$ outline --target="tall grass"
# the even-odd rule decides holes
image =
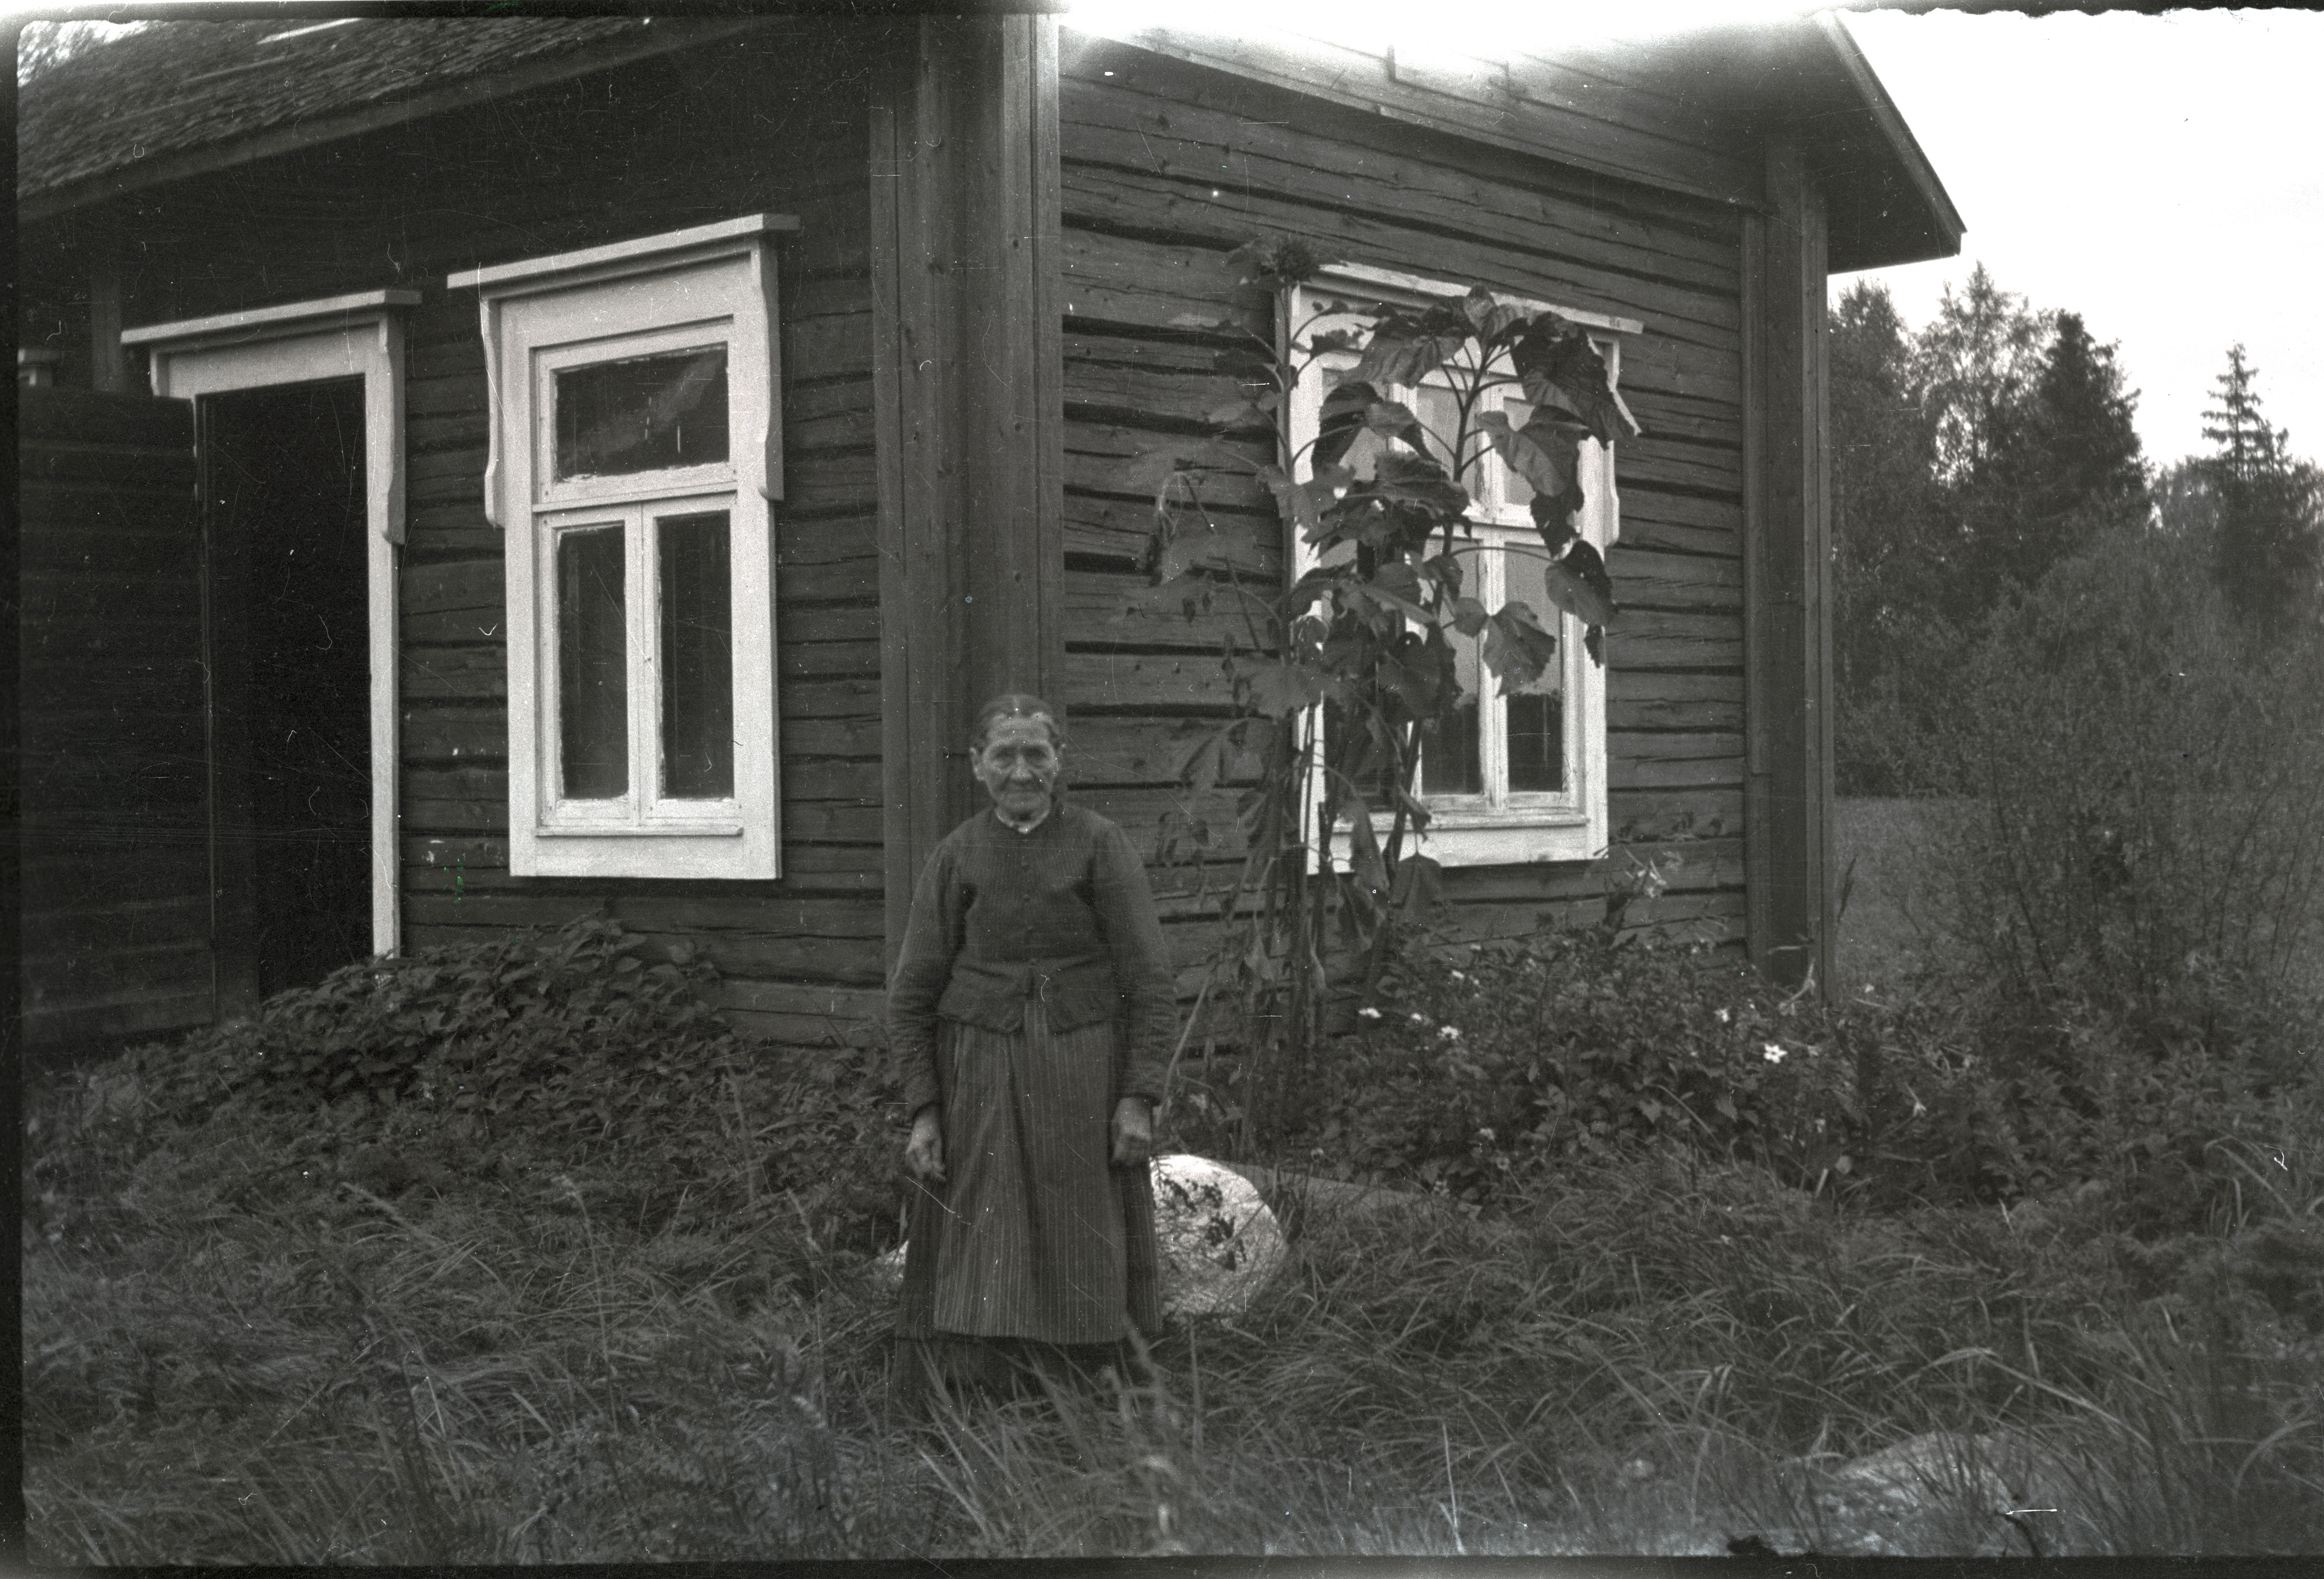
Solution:
[[[1244,1553],[1714,1553],[1749,1535],[1787,1550],[1980,1552],[2311,1551],[2324,1546],[2313,1309],[2324,1295],[2313,1216],[2324,1165],[2312,1122],[2246,1159],[2258,1173],[2227,1235],[2154,1249],[2111,1237],[2103,1197],[2037,1208],[1848,1215],[1749,1168],[1641,1156],[1573,1176],[1500,1218],[1439,1207],[1354,1216],[1286,1202],[1295,1254],[1248,1312],[1167,1334],[1151,1387],[943,1404],[920,1422],[890,1417],[883,1398],[889,1302],[863,1245],[750,1180],[750,1150],[675,1205],[615,1155],[505,1150],[495,1167],[451,1167],[416,1132],[389,1168],[374,1152],[317,1145],[313,1115],[247,1113],[191,1124],[160,1108],[131,1064],[36,1094],[27,1160],[24,1337],[26,1499],[36,1554],[67,1563],[634,1561],[647,1558]],[[1868,1501],[1839,1473],[1857,1455],[1939,1432],[1950,1446],[1903,1504]]]

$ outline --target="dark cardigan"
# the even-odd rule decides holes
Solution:
[[[940,1100],[936,1062],[938,1020],[947,1019],[1008,1033],[1021,1030],[1028,999],[1041,1000],[1051,1029],[1060,1032],[1118,1017],[1124,1021],[1124,1065],[1120,1094],[1157,1100],[1177,1024],[1173,971],[1141,860],[1126,835],[1113,822],[1062,801],[1031,833],[1019,833],[987,810],[969,818],[937,845],[916,888],[908,928],[888,994],[888,1025],[908,1113]]]

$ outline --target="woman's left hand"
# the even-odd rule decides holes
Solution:
[[[1153,1136],[1151,1110],[1145,1098],[1126,1095],[1116,1103],[1111,1124],[1111,1163],[1118,1168],[1145,1167],[1151,1154]]]

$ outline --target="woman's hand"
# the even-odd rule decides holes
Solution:
[[[921,1109],[916,1117],[904,1152],[905,1165],[915,1177],[925,1182],[945,1183],[944,1144],[939,1109],[932,1103]]]
[[[1116,1103],[1111,1124],[1111,1163],[1118,1168],[1145,1167],[1150,1156],[1153,1140],[1151,1110],[1144,1097],[1124,1096]]]

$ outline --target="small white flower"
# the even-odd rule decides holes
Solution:
[[[1360,1018],[1377,1021],[1382,1018],[1381,1011],[1376,1007],[1368,1005],[1358,1008],[1357,1013]]]
[[[1786,1050],[1775,1042],[1764,1043],[1764,1056],[1766,1061],[1772,1064],[1780,1063],[1786,1056]]]
[[[1439,1039],[1447,1041],[1457,1041],[1462,1034],[1458,1028],[1449,1025],[1439,1028],[1438,1034]]]
[[[1715,1010],[1715,1016],[1719,1023],[1723,1024],[1730,1023],[1731,1016],[1730,1011],[1724,1007]]]
[[[1410,1021],[1416,1024],[1426,1024],[1426,1016],[1419,1011],[1413,1011],[1408,1014]]]
[[[1463,981],[1467,980],[1465,974],[1456,969],[1449,972],[1450,978],[1456,981]]]

